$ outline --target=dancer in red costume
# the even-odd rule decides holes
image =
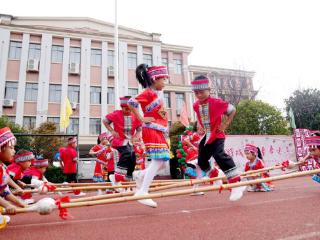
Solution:
[[[143,123],[142,128],[142,137],[145,145],[147,157],[152,159],[150,164],[146,170],[138,171],[135,175],[137,187],[136,196],[147,194],[150,185],[157,172],[162,168],[165,167],[165,162],[170,159],[169,148],[166,138],[168,133],[168,124],[167,115],[164,106],[163,93],[162,91],[169,76],[166,66],[156,66],[150,67],[145,64],[141,64],[136,69],[136,78],[145,90],[137,96],[129,100],[129,106],[137,118]],[[150,199],[146,199],[144,200],[137,201],[151,207],[157,207],[157,203]],[[142,107],[143,116],[138,112],[139,105]]]

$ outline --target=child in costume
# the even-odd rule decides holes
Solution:
[[[12,180],[6,170],[4,163],[8,163],[12,161],[15,153],[14,147],[16,140],[9,127],[4,128],[0,129],[0,206],[5,208],[8,214],[15,214],[17,207],[21,207],[23,208],[28,206],[25,204],[11,193],[8,185],[12,186],[16,189],[19,189],[22,194],[23,190]],[[0,211],[0,228],[2,228],[10,221],[10,217],[1,215]]]
[[[91,155],[95,155],[96,157],[96,163],[94,171],[93,181],[96,182],[103,182],[107,179],[109,170],[111,171],[109,172],[114,172],[114,165],[113,161],[110,161],[110,165],[107,157],[107,153],[109,153],[112,151],[109,145],[108,146],[109,143],[107,139],[107,134],[106,132],[99,134],[98,140],[98,144],[97,144],[90,149],[89,154]]]
[[[32,162],[32,166],[24,171],[22,180],[25,184],[29,184],[33,185],[38,189],[40,193],[46,193],[50,188],[53,184],[49,182],[48,181],[45,177],[44,174],[48,166],[48,159],[44,159],[43,157],[37,157],[39,158],[35,158]]]
[[[145,163],[145,159],[146,155],[145,152],[145,148],[141,142],[140,141],[136,141],[134,144],[134,150],[136,157],[136,165],[135,170],[144,170],[146,168]]]
[[[150,67],[145,64],[140,64],[136,69],[136,78],[145,90],[142,93],[135,97],[130,99],[128,105],[137,118],[143,123],[142,128],[142,137],[146,150],[146,154],[148,158],[152,159],[150,164],[147,169],[135,172],[136,185],[137,189],[135,195],[138,196],[147,194],[150,185],[157,172],[165,166],[165,162],[170,160],[169,147],[166,138],[168,131],[168,122],[166,110],[164,108],[163,92],[162,91],[169,77],[166,66],[156,66]],[[150,199],[144,199],[142,200],[138,200],[139,203],[152,207],[157,207],[157,203]],[[142,107],[143,116],[138,112],[139,105]]]
[[[205,135],[200,142],[199,147],[198,164],[203,171],[205,171],[208,177],[217,176],[217,169],[210,165],[209,160],[212,156],[222,171],[223,171],[227,178],[229,183],[233,183],[241,181],[239,172],[231,156],[227,155],[224,150],[225,135],[224,131],[231,122],[236,112],[236,110],[234,106],[220,99],[210,96],[210,91],[209,80],[206,76],[200,75],[191,82],[194,93],[197,100],[192,107],[196,113],[197,118],[201,128],[203,128]],[[230,201],[234,201],[239,200],[242,196],[247,186],[242,186],[231,189]]]
[[[256,170],[265,168],[264,162],[263,161],[261,152],[259,148],[252,144],[246,144],[245,149],[244,147],[244,152],[248,160],[246,163],[245,168],[245,172],[252,170]],[[247,191],[254,192],[268,192],[272,190],[273,190],[273,186],[271,182],[266,182],[268,183],[262,183],[254,185],[249,186],[247,190]],[[269,177],[269,175],[266,171],[265,173],[258,174],[260,175],[264,178]],[[255,177],[251,177],[247,179],[250,180],[257,178]]]
[[[130,180],[132,180],[132,175],[135,168],[136,162],[136,157],[133,150],[132,143],[136,137],[140,134],[141,130],[141,123],[131,111],[128,106],[128,100],[130,99],[129,95],[121,98],[120,99],[121,110],[116,110],[111,113],[107,114],[103,122],[105,126],[112,134],[113,138],[111,146],[117,150],[119,154],[119,160],[116,167],[115,172],[115,181],[120,182]],[[113,124],[113,127],[110,125]]]
[[[23,172],[30,167],[32,162],[35,158],[34,154],[33,153],[23,149],[20,149],[14,157],[14,162],[10,164],[7,168],[7,172],[10,176],[13,181],[23,188],[27,185],[25,183],[21,181],[23,177]],[[23,194],[22,193],[21,198],[24,202],[24,203],[29,204],[33,203],[34,201],[35,200],[31,199],[31,194]]]
[[[308,169],[305,170],[319,169],[320,167],[320,136],[314,135],[315,136],[307,137],[305,139],[305,143],[309,148],[309,154],[304,158],[300,160],[299,159],[299,163],[308,165]],[[313,180],[319,183],[320,183],[320,174],[318,173],[312,177]],[[304,169],[302,168],[301,168],[302,170]]]

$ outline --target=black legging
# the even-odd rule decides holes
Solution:
[[[232,157],[225,153],[224,149],[224,145],[225,139],[217,139],[212,142],[212,143],[204,145],[205,143],[206,137],[204,137],[201,141],[199,145],[198,165],[203,171],[207,171],[211,169],[209,162],[210,158],[213,157],[222,171],[227,172],[231,170],[236,168],[236,166],[234,162]]]
[[[136,156],[132,146],[128,144],[129,145],[118,147],[116,148],[119,153],[119,160],[117,164],[118,167],[122,169],[126,169],[127,171],[127,175],[128,177],[132,177],[132,174],[135,169],[136,163]]]

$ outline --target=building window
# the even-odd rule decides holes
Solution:
[[[38,85],[37,83],[26,83],[25,92],[25,101],[37,101]]]
[[[63,61],[63,57],[64,47],[62,46],[54,45],[52,46],[51,61],[53,63],[62,63]]]
[[[34,129],[36,124],[36,117],[23,117],[23,127],[27,129]]]
[[[172,125],[172,121],[170,120],[168,120],[168,126],[170,129]]]
[[[90,118],[90,125],[89,129],[90,131],[90,135],[97,135],[101,133],[101,119],[92,118],[91,120]]]
[[[79,119],[77,118],[70,118],[70,123],[67,129],[67,134],[78,134],[79,130]]]
[[[114,87],[108,87],[107,94],[107,103],[110,104],[114,104],[115,102],[115,98]]]
[[[90,103],[93,104],[101,104],[101,87],[90,87]]]
[[[175,71],[175,74],[182,74],[182,61],[180,59],[176,59],[175,58],[174,63],[175,69],[174,67]]]
[[[112,50],[108,50],[107,65],[108,67],[113,66],[114,66],[114,51]]]
[[[40,44],[30,43],[29,46],[29,52],[28,59],[38,59],[39,61],[41,53],[41,48]]]
[[[164,92],[164,99],[165,107],[167,108],[171,108],[170,93],[168,92]]]
[[[135,53],[128,53],[128,68],[131,69],[136,69],[137,65],[137,54]]]
[[[20,60],[21,56],[22,44],[21,42],[10,41],[9,58],[11,60]]]
[[[128,88],[128,95],[130,96],[134,96],[138,95],[138,89],[134,88]]]
[[[70,47],[70,51],[69,62],[72,63],[76,63],[80,64],[81,58],[81,49],[78,47]]]
[[[80,93],[80,87],[78,86],[68,86],[68,97],[70,101],[70,102],[75,103],[79,103]]]
[[[49,87],[49,102],[61,102],[61,85],[50,84]]]
[[[167,69],[169,69],[168,62],[168,58],[162,58],[162,65],[167,67]]]
[[[184,94],[182,93],[176,93],[176,107],[177,111],[180,111],[180,113],[183,106],[184,98]]]
[[[47,122],[51,122],[55,124],[56,128],[56,132],[60,132],[60,118],[58,117],[47,117]]]
[[[17,96],[18,84],[17,82],[6,82],[5,91],[5,99],[10,99],[17,100]]]
[[[91,49],[91,66],[101,66],[102,62],[102,50],[100,49]]]
[[[143,63],[147,64],[148,66],[152,66],[153,62],[152,64],[152,55],[150,54],[143,54]]]

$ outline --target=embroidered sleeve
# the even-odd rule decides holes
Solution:
[[[235,107],[231,104],[229,102],[227,109],[228,110],[224,113],[229,116],[231,113],[235,111]]]
[[[111,124],[113,122],[111,121],[107,118],[107,115],[103,120],[104,123]]]
[[[130,98],[128,102],[128,105],[133,106],[131,107],[138,108],[139,106],[139,102],[134,98]]]

